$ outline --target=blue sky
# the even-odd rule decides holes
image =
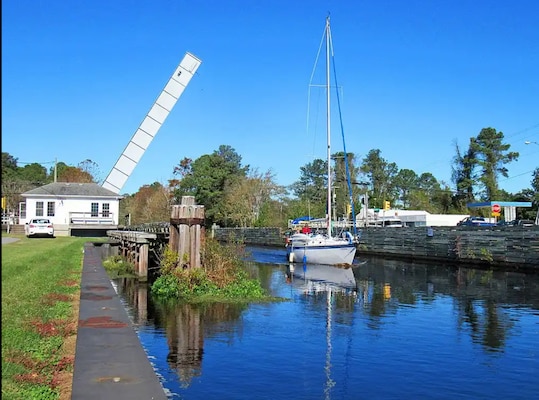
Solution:
[[[455,154],[455,143],[466,150],[469,139],[487,126],[503,132],[512,150],[520,152],[519,160],[508,165],[510,179],[500,178],[500,186],[512,193],[531,186],[532,172],[539,164],[539,144],[524,145],[525,141],[539,142],[539,1],[533,0],[497,1],[438,0],[332,1],[250,0],[60,1],[2,1],[2,150],[17,158],[20,164],[38,162],[50,168],[56,159],[73,166],[88,158],[98,164],[104,180],[187,50],[202,60],[202,64],[125,185],[121,193],[134,193],[143,185],[172,178],[172,169],[184,156],[193,159],[214,152],[221,144],[232,146],[242,157],[242,163],[261,172],[272,171],[279,185],[289,185],[299,179],[300,167],[316,158],[325,158],[325,137],[307,127],[308,88],[326,17],[330,11],[338,80],[342,91],[342,111],[347,150],[362,158],[372,149],[380,149],[385,160],[419,173],[432,172],[437,179],[450,183],[451,162]],[[332,140],[332,151],[342,150],[340,132]]]

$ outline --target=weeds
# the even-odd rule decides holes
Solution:
[[[243,258],[246,254],[244,246],[238,242],[231,244],[223,245],[212,239],[206,239],[202,255],[203,268],[187,268],[178,262],[178,254],[167,248],[164,252],[161,268],[161,276],[153,283],[151,290],[154,295],[163,299],[180,299],[186,301],[250,301],[264,299],[266,295],[258,280],[249,279],[248,275],[243,269]]]
[[[120,255],[115,255],[103,260],[103,266],[111,278],[126,277],[131,277],[135,276],[135,273],[133,264],[127,261]]]

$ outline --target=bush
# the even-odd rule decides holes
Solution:
[[[125,260],[122,256],[116,255],[108,258],[103,261],[103,265],[105,269],[111,278],[122,277],[131,277],[135,275],[134,265]]]
[[[242,259],[245,255],[245,248],[241,243],[223,245],[212,239],[207,239],[202,254],[203,268],[189,268],[178,262],[178,254],[172,251],[167,247],[164,252],[161,267],[161,274],[151,286],[151,290],[153,294],[164,299],[174,298],[192,302],[197,301],[247,301],[263,299],[266,295],[259,281],[250,279],[243,268],[244,263]]]

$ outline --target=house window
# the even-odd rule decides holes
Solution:
[[[103,203],[102,206],[102,216],[106,218],[108,218],[110,213],[110,208],[109,203]]]
[[[47,202],[47,216],[50,217],[54,217],[55,215],[55,202]]]
[[[36,203],[36,217],[39,217],[44,215],[44,203],[39,201],[37,202]]]
[[[98,209],[99,204],[97,203],[91,203],[91,217],[98,217],[99,215]]]

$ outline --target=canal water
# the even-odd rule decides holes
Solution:
[[[350,269],[325,266],[298,265],[291,272],[283,249],[250,247],[248,270],[271,294],[288,299],[279,303],[239,305],[219,304],[200,306],[183,305],[165,306],[153,301],[147,286],[124,279],[113,281],[134,323],[142,344],[170,399],[517,399],[539,399],[539,275],[513,272],[498,272],[367,258],[355,260],[359,264]]]

